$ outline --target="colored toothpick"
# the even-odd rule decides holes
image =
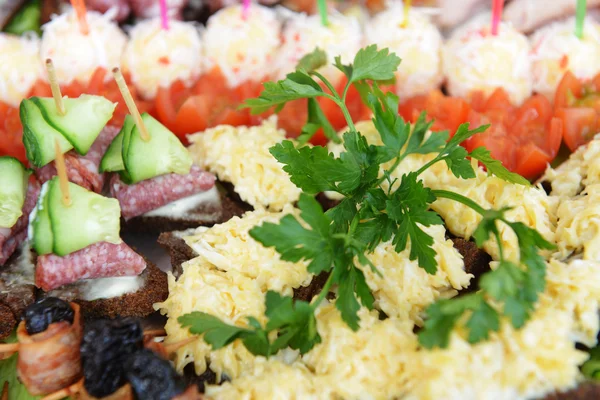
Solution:
[[[159,0],[160,9],[161,21],[162,29],[164,30],[168,30],[169,28],[168,15],[168,10],[166,0]]]
[[[243,0],[242,11],[242,16],[245,21],[248,18],[250,9],[251,1],[252,0]]]
[[[62,194],[62,200],[63,204],[67,207],[71,205],[71,200],[69,188],[69,182],[65,164],[64,157],[59,145],[58,138],[55,141],[55,164],[59,181],[60,187]]]
[[[491,31],[492,35],[496,36],[498,34],[499,26],[502,16],[503,8],[504,4],[504,0],[493,0],[492,17]]]
[[[586,0],[578,0],[577,2],[576,15],[576,21],[575,34],[579,39],[583,39],[583,35],[584,21],[586,13]]]
[[[138,109],[132,97],[128,87],[121,72],[119,68],[114,68],[112,71],[116,82],[127,106],[129,111],[133,118],[140,133],[142,140],[146,141],[150,140],[150,136],[144,123],[142,119]]]
[[[66,113],[60,88],[55,70],[51,59],[46,59],[46,67],[50,86],[51,90],[59,115],[65,115]]]
[[[319,12],[321,17],[321,21],[323,25],[324,26],[328,26],[328,25],[327,5],[326,0],[317,0]]]
[[[89,28],[87,23],[86,14],[87,13],[85,4],[83,0],[70,0],[71,4],[75,11],[79,22],[79,27],[82,34],[87,35],[89,32]]]
[[[412,1],[410,0],[404,0],[403,17],[402,27],[404,28],[405,27],[408,25],[409,18],[409,14],[411,6]]]

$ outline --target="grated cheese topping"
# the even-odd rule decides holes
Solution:
[[[503,321],[499,332],[492,334],[489,340],[473,345],[469,344],[463,332],[454,331],[448,349],[422,350],[409,365],[415,384],[414,389],[406,399],[424,400],[442,398],[452,400],[479,400],[485,392],[487,398],[497,400],[523,400],[542,397],[551,392],[571,389],[583,380],[578,367],[587,359],[588,354],[575,348],[575,340],[583,339],[585,343],[594,343],[598,327],[597,309],[600,298],[597,281],[600,277],[600,263],[575,261],[569,264],[552,261],[547,264],[548,282],[546,291],[542,294],[536,310],[523,328],[516,330],[507,320]]]
[[[480,91],[487,95],[491,94],[495,89],[501,87],[505,89],[513,103],[520,104],[532,94],[531,60],[529,56],[530,48],[527,37],[518,32],[509,23],[501,23],[499,27],[499,33],[495,36],[490,33],[489,20],[468,24],[467,28],[458,30],[446,43],[442,55],[443,72],[446,77],[448,90],[452,96],[467,98],[475,91]]]
[[[278,223],[284,215],[299,215],[299,210],[287,205],[281,213],[271,213],[264,210],[260,210],[246,213],[242,218],[234,217],[227,222],[210,227],[199,227],[192,235],[183,237],[187,244],[203,258],[222,271],[234,271],[254,280],[264,293],[268,290],[275,290],[286,295],[293,295],[292,289],[310,284],[312,276],[306,269],[308,262],[302,261],[295,263],[281,260],[279,253],[272,247],[265,247],[250,236],[249,230],[266,222]]]
[[[362,308],[359,312],[361,328],[355,332],[350,329],[341,318],[339,311],[332,305],[323,305],[317,311],[317,327],[322,339],[311,351],[303,356],[302,360],[315,374],[318,385],[324,393],[332,392],[335,399],[387,399],[398,398],[408,390],[411,380],[407,371],[418,346],[418,341],[412,330],[413,323],[392,318],[380,321],[377,312]]]
[[[600,183],[587,186],[581,194],[571,198],[563,198],[557,208],[556,215],[558,220],[556,231],[556,239],[558,244],[560,256],[565,259],[569,254],[582,252],[583,259],[590,260],[600,260]]]
[[[257,357],[253,370],[244,376],[221,385],[207,385],[205,395],[211,400],[227,400],[231,399],[248,400],[334,400],[328,388],[318,385],[313,374],[305,365],[299,362],[289,365],[280,361],[272,359],[268,361],[261,357]]]
[[[459,252],[455,249],[451,240],[445,238],[446,229],[442,226],[434,226],[426,227],[420,227],[434,239],[433,249],[437,252],[435,257],[438,264],[438,270],[433,276],[418,265],[418,260],[409,260],[410,247],[399,253],[395,252],[394,245],[389,241],[381,244],[371,253],[366,256],[375,266],[381,275],[374,271],[368,266],[362,266],[367,282],[375,298],[375,306],[390,317],[413,321],[420,327],[423,323],[423,310],[437,299],[454,297],[460,289],[468,287],[473,275],[465,272],[462,257]]]
[[[583,188],[589,185],[600,183],[600,135],[597,135],[593,140],[584,146],[579,147],[576,151],[571,154],[568,160],[563,163],[557,168],[548,167],[543,178],[539,181],[546,181],[550,183],[552,188],[552,196],[569,198],[575,196],[583,190]]]
[[[377,44],[379,48],[388,48],[402,59],[400,66],[396,73],[396,93],[402,98],[425,94],[439,87],[443,80],[441,61],[442,37],[439,31],[427,15],[415,7],[411,8],[407,25],[403,26],[404,18],[403,5],[399,2],[395,2],[385,11],[378,14],[368,22],[365,28],[365,36],[367,44]]]
[[[266,208],[276,211],[282,210],[286,205],[294,203],[299,199],[301,190],[291,182],[287,173],[283,171],[282,166],[269,152],[269,148],[285,139],[285,131],[277,129],[276,116],[264,121],[261,126],[249,127],[235,127],[223,125],[189,136],[191,144],[190,151],[195,162],[213,172],[220,180],[230,182],[234,185],[236,192],[242,200],[252,205],[255,209]]]
[[[265,222],[277,222],[285,215],[299,213],[289,205],[280,213],[272,213],[262,210],[247,213],[241,218],[235,217],[223,224],[216,225],[211,228],[201,227],[183,238],[197,253],[197,257],[183,264],[183,273],[177,280],[169,275],[169,296],[165,302],[156,304],[154,308],[169,316],[165,327],[169,342],[176,342],[193,336],[185,329],[176,321],[179,316],[195,311],[201,311],[217,316],[225,322],[239,326],[247,326],[246,316],[255,316],[261,323],[265,322],[264,294],[269,290],[275,290],[292,296],[292,289],[310,284],[312,275],[307,272],[305,262],[293,263],[282,261],[274,249],[264,247],[249,236],[248,230]],[[222,349],[211,351],[211,347],[201,339],[179,349],[174,360],[179,372],[189,363],[194,362],[196,373],[201,374],[207,369],[207,358],[212,370],[219,375],[235,378],[252,369],[256,358],[248,352],[239,340]],[[293,351],[288,350],[278,353],[284,359],[295,356]]]
[[[320,15],[295,14],[286,23],[283,32],[282,44],[276,58],[277,79],[283,79],[289,73],[294,71],[299,60],[305,55],[318,47],[327,53],[327,64],[318,70],[334,85],[344,74],[332,65],[336,56],[340,56],[344,64],[350,63],[362,46],[362,34],[358,18],[333,12],[328,15],[328,26],[323,26]]]
[[[168,87],[174,82],[181,79],[188,87],[199,77],[202,71],[202,47],[198,29],[192,24],[175,20],[170,21],[168,30],[162,29],[160,18],[156,18],[138,22],[130,32],[130,40],[125,49],[122,62],[124,71],[129,72],[131,77],[132,81],[142,96],[149,99],[154,98],[159,87]]]
[[[71,8],[69,12],[56,16],[48,23],[42,26],[43,33],[40,52],[42,60],[52,58],[59,84],[68,84],[73,81],[77,81],[83,84],[87,84],[97,68],[101,67],[109,71],[115,67],[119,67],[121,63],[121,58],[127,42],[127,37],[113,20],[116,15],[116,9],[112,9],[104,14],[92,11],[87,11],[86,16],[89,32],[86,36],[81,32],[75,12]],[[106,79],[112,79],[111,74],[107,74]]]
[[[39,59],[40,41],[35,35],[16,36],[3,33],[0,33],[0,100],[15,107],[19,105],[21,100],[27,96],[36,82],[43,75],[43,67]]]
[[[219,68],[226,78],[231,88],[235,87],[247,81],[259,81],[271,75],[276,52],[280,44],[280,37],[281,23],[272,9],[251,2],[247,19],[242,18],[242,5],[233,5],[220,10],[209,18],[203,37],[204,49],[204,70],[209,71],[214,68]]]
[[[583,39],[578,37],[574,34],[575,17],[562,21],[553,23],[545,26],[534,33],[530,40],[532,49],[531,56],[533,63],[533,90],[552,98],[559,83],[565,73],[570,70],[578,79],[592,79],[600,70],[600,25],[589,16],[584,21]]]

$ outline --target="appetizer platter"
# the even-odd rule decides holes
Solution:
[[[596,0],[528,0],[316,1],[54,0],[10,1],[0,6],[0,274],[0,400],[107,399],[213,400],[230,399],[434,399],[513,400],[600,399],[600,196],[600,25]]]

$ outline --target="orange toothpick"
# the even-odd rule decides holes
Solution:
[[[85,4],[83,0],[70,0],[71,4],[75,11],[79,22],[80,32],[86,36],[89,32],[89,27],[87,21],[86,15],[87,13]]]
[[[61,92],[57,77],[56,72],[51,59],[46,59],[46,67],[51,90],[59,115],[66,115],[66,109],[65,109]]]
[[[404,0],[403,15],[403,23],[402,21],[401,27],[404,28],[408,26],[410,9],[411,7],[412,0]]]
[[[69,188],[69,183],[63,154],[61,151],[60,146],[58,140],[55,140],[55,164],[57,171],[59,179],[60,187],[62,194],[62,198],[63,204],[67,207],[71,205],[71,200]]]
[[[19,343],[0,343],[0,360],[2,360],[9,357],[14,353],[18,351],[19,347]]]
[[[146,141],[150,140],[150,136],[144,123],[142,119],[138,109],[132,97],[128,87],[121,72],[119,68],[114,68],[112,71],[116,82],[127,106],[130,113],[133,117],[137,127],[140,133],[142,140]]]

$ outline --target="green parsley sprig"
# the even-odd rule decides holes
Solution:
[[[338,57],[334,65],[348,78],[341,96],[318,70],[326,61],[326,54],[318,49],[301,60],[297,70],[278,83],[267,83],[259,98],[248,100],[245,105],[255,114],[274,108],[277,112],[289,101],[308,98],[309,116],[300,143],[285,140],[270,149],[271,154],[280,162],[294,184],[304,191],[298,203],[302,222],[292,215],[286,215],[277,224],[265,223],[252,229],[249,235],[267,247],[274,247],[282,259],[291,262],[308,261],[308,271],[314,274],[329,273],[326,284],[310,304],[271,292],[266,294],[266,316],[268,321],[264,327],[253,317],[248,317],[248,328],[231,326],[208,314],[197,312],[179,317],[179,322],[193,333],[204,334],[204,340],[217,349],[239,338],[252,353],[268,356],[288,346],[304,353],[320,342],[313,313],[332,288],[337,288],[335,304],[346,324],[353,330],[359,329],[358,311],[362,305],[372,310],[374,298],[366,282],[361,266],[380,273],[366,256],[381,243],[391,240],[397,253],[410,247],[409,257],[432,275],[437,271],[433,239],[422,227],[443,224],[442,218],[430,206],[440,197],[463,203],[483,216],[473,235],[478,247],[493,237],[498,245],[500,257],[498,268],[481,276],[479,292],[451,299],[438,300],[427,309],[427,319],[418,339],[424,347],[447,346],[451,331],[464,314],[469,316],[465,324],[471,343],[483,340],[500,327],[500,314],[507,316],[515,327],[521,327],[530,315],[539,294],[545,287],[545,264],[538,251],[554,247],[536,231],[520,223],[511,222],[505,217],[506,210],[486,210],[470,199],[456,193],[425,187],[419,176],[436,163],[444,161],[455,177],[468,179],[476,177],[469,156],[485,165],[489,173],[513,183],[529,185],[524,178],[507,170],[482,147],[468,153],[459,143],[486,130],[487,125],[470,131],[468,124],[462,124],[451,138],[448,132],[430,133],[431,123],[422,115],[412,127],[398,115],[398,96],[381,91],[379,84],[392,80],[400,62],[396,55],[373,45],[359,51],[351,65],[343,65]],[[317,97],[327,97],[338,105],[346,118],[348,130],[343,136],[344,151],[338,158],[324,148],[303,145],[319,127],[333,140],[339,140],[316,101]],[[380,135],[383,146],[371,145],[357,129],[345,104],[346,96],[351,85],[355,85],[373,112],[373,123]],[[505,259],[498,229],[499,222],[508,225],[517,235],[520,247],[520,266]],[[405,158],[412,154],[435,154],[434,158],[419,169],[393,181],[392,174]],[[345,198],[337,206],[325,212],[312,196],[323,191],[337,192]],[[384,164],[391,166],[379,174]]]

